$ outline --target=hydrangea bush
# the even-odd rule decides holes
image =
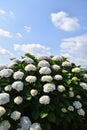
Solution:
[[[20,60],[13,58],[9,64],[7,65],[0,65],[0,130],[68,130],[72,129],[77,130],[83,130],[87,129],[86,122],[87,124],[87,74],[85,74],[82,68],[67,60],[67,58],[58,56],[42,56],[38,58],[37,58],[32,55],[27,53]]]

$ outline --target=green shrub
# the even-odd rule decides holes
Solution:
[[[0,66],[0,130],[46,130],[61,130],[70,130],[68,129],[75,130],[86,130],[87,128],[86,124],[87,122],[87,74],[84,73],[83,69],[79,66],[77,66],[69,61],[65,57],[53,56],[47,57],[49,56],[42,56],[38,58],[35,57],[30,54],[25,54],[20,60],[14,59],[16,58],[11,59],[11,61],[8,65]]]

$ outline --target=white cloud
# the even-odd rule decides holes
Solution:
[[[0,9],[0,14],[3,14],[1,15],[8,13],[4,10]]]
[[[31,27],[29,26],[24,26],[24,28],[26,32],[30,32],[31,31]]]
[[[57,13],[51,13],[51,19],[54,25],[59,28],[65,31],[72,31],[77,30],[80,26],[77,18],[75,17],[69,17],[68,13],[64,12],[65,11],[61,11]]]
[[[69,56],[70,58],[71,59],[77,63],[83,65],[83,66],[87,66],[87,34],[84,34],[84,35],[73,37],[67,38],[62,40],[62,42],[60,46],[61,48],[61,53],[65,55],[67,54],[68,58]]]
[[[21,33],[16,33],[16,36],[20,38],[22,38],[23,37]]]
[[[0,55],[12,55],[10,56],[14,55],[9,51],[1,47],[0,48]]]
[[[12,36],[10,32],[1,28],[0,29],[0,36],[9,37],[7,38],[12,38]]]
[[[14,50],[16,51],[20,51],[26,53],[27,53],[27,52],[38,56],[41,55],[50,55],[51,53],[50,52],[50,48],[48,48],[40,44],[14,44]]]

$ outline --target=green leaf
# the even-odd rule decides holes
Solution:
[[[44,118],[48,116],[48,113],[44,112],[41,112],[40,115],[41,118]]]
[[[50,122],[55,123],[56,121],[56,117],[54,113],[49,113],[48,117],[47,117]]]

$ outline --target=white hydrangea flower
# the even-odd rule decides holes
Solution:
[[[77,101],[75,101],[74,100],[73,105],[76,109],[80,109],[82,106],[81,102]]]
[[[42,82],[51,82],[53,80],[52,76],[48,75],[44,75],[46,76],[42,76],[41,79]]]
[[[70,111],[74,111],[74,107],[72,106],[68,106],[68,110]]]
[[[39,98],[39,102],[40,104],[44,104],[45,105],[50,103],[50,97],[48,95],[44,95]]]
[[[51,74],[51,69],[48,67],[42,67],[41,69],[40,67],[39,73],[42,74]]]
[[[77,81],[79,79],[76,77],[72,77],[72,80]]]
[[[23,102],[23,98],[20,96],[16,96],[18,97],[14,98],[14,103],[16,103],[18,105],[22,103]]]
[[[11,91],[12,89],[11,85],[6,85],[8,86],[5,86],[4,90],[7,91]]]
[[[77,110],[77,113],[82,116],[85,116],[85,111],[81,108]]]
[[[48,60],[52,59],[48,56],[40,56],[38,57],[37,58],[37,59],[42,60]]]
[[[30,76],[32,75],[28,76],[27,76],[25,80],[30,83],[35,83],[37,79],[36,76]]]
[[[74,97],[74,92],[73,91],[69,91],[69,97]]]
[[[52,66],[53,70],[57,70],[56,71],[60,70],[60,66],[55,64],[53,65]]]
[[[52,60],[57,61],[61,61],[62,59],[62,57],[60,56],[54,56],[52,59]]]
[[[31,125],[32,124],[30,119],[28,119],[30,118],[26,116],[22,116],[20,120],[20,125],[22,130],[29,130]]]
[[[72,66],[72,63],[67,61],[63,62],[62,65],[63,67],[67,67]]]
[[[6,104],[10,101],[10,97],[8,93],[0,93],[0,105],[2,105]]]
[[[72,72],[77,73],[79,73],[81,70],[81,68],[77,67],[75,68],[74,69],[73,67]]]
[[[7,78],[11,76],[13,72],[13,70],[11,69],[4,69],[0,71],[0,76],[3,77]]]
[[[33,123],[30,128],[30,130],[42,130],[42,129],[39,123]]]
[[[29,65],[25,66],[25,71],[36,71],[36,66],[32,64],[27,64]]]
[[[26,57],[22,59],[22,63],[24,61],[26,63],[30,64],[34,63],[34,60],[28,57]]]
[[[87,83],[81,82],[80,85],[84,90],[87,90]]]
[[[57,88],[58,91],[61,92],[65,91],[65,87],[62,85],[58,85]]]
[[[8,120],[5,120],[1,122],[0,125],[0,130],[9,130],[11,126],[11,125]]]
[[[62,80],[63,79],[62,75],[55,75],[54,78],[56,80]]]
[[[50,67],[50,66],[49,62],[45,60],[41,60],[38,64],[38,67]]]
[[[19,71],[15,72],[14,71],[13,77],[16,81],[18,79],[21,80],[23,78],[24,74],[23,72]]]
[[[16,120],[20,119],[21,115],[22,114],[18,111],[13,111],[15,112],[12,112],[10,117],[14,120],[16,121]]]
[[[7,68],[7,66],[2,64],[0,64],[0,71]]]
[[[87,79],[87,74],[84,74],[83,77],[85,79]]]
[[[36,96],[38,93],[37,89],[32,89],[30,92],[30,93],[32,96]]]
[[[16,81],[12,84],[12,88],[18,91],[18,92],[23,90],[23,82],[21,81]]]
[[[77,99],[81,99],[81,96],[79,95],[76,96]]]
[[[11,61],[7,66],[7,68],[12,68],[10,69],[14,68],[14,66],[18,63],[14,61]]]
[[[43,91],[46,93],[53,92],[56,88],[55,89],[55,84],[50,83],[46,83],[43,87]]]
[[[0,117],[4,115],[6,112],[5,108],[1,106],[0,107]]]

